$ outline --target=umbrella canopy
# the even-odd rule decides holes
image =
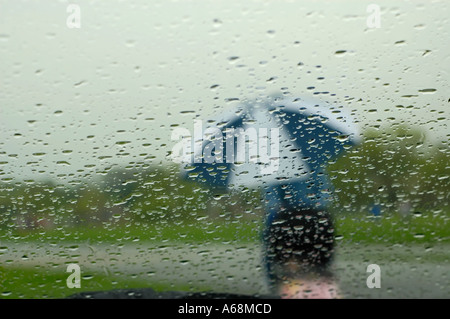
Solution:
[[[184,173],[186,178],[212,186],[235,188],[242,186],[253,187],[257,186],[289,184],[301,182],[323,170],[327,162],[337,157],[349,146],[358,142],[359,138],[358,132],[353,120],[341,107],[321,100],[308,98],[274,98],[269,100],[259,100],[242,103],[238,107],[203,124],[203,134],[195,138],[193,151],[188,158]]]

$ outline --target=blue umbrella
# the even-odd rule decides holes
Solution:
[[[185,177],[213,187],[232,188],[264,186],[273,196],[268,196],[268,201],[275,205],[275,201],[285,198],[291,198],[297,202],[301,198],[306,206],[322,205],[327,201],[330,185],[324,173],[324,169],[327,163],[342,154],[346,148],[357,143],[359,139],[358,131],[351,116],[341,107],[318,99],[306,98],[271,98],[273,99],[249,101],[241,104],[231,111],[206,122],[205,129],[200,139],[196,139],[194,150],[186,162],[190,162],[185,168]],[[282,187],[283,194],[278,193]],[[324,194],[316,199],[318,194]]]

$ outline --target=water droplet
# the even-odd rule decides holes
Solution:
[[[73,251],[77,251],[79,248],[79,246],[77,245],[74,245],[67,247],[68,250]]]
[[[219,19],[214,19],[213,21],[213,25],[215,28],[219,28],[222,24],[222,21]]]
[[[37,152],[32,154],[33,156],[37,156],[37,157],[46,155],[46,153],[44,152]]]
[[[119,145],[123,145],[131,143],[131,141],[117,141],[116,144]]]
[[[420,93],[429,94],[435,93],[437,90],[433,88],[426,88],[428,89],[423,89],[419,90]]]
[[[81,81],[80,81],[74,84],[75,87],[77,87],[81,86],[86,83],[88,82],[84,80],[83,80]]]
[[[341,142],[344,142],[349,140],[349,135],[339,135],[335,137],[337,138],[336,139]]]
[[[420,30],[425,28],[425,25],[423,24],[418,24],[414,26],[414,28]]]

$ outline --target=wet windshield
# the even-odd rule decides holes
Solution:
[[[0,20],[0,133],[0,297],[5,298],[60,298],[84,292],[150,288],[157,292],[195,293],[199,292],[230,293],[249,296],[298,297],[387,298],[447,297],[450,290],[448,273],[449,217],[449,64],[449,3],[442,2],[349,1],[291,1],[161,1],[55,2],[1,1]],[[309,288],[301,293],[292,290],[299,280]],[[326,291],[315,289],[317,280]]]

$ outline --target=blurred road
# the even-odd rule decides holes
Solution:
[[[81,267],[82,275],[90,273],[95,277],[95,273],[101,272],[110,276],[112,281],[117,277],[127,277],[148,282],[150,287],[152,283],[173,284],[175,288],[179,285],[202,288],[208,287],[217,292],[227,292],[247,294],[268,294],[261,265],[261,247],[254,244],[246,244],[238,246],[221,244],[185,245],[167,243],[156,246],[150,243],[102,244],[82,245],[34,243],[28,245],[12,244],[0,242],[0,264],[6,267],[37,267],[41,270],[58,271],[65,272],[68,263],[78,263]],[[341,244],[338,248],[338,252],[335,264],[335,274],[340,282],[342,293],[349,298],[450,298],[450,262],[449,245],[382,246],[376,245]],[[367,277],[371,274],[366,272],[368,264],[378,264],[381,268],[381,288],[369,289],[366,284]]]

